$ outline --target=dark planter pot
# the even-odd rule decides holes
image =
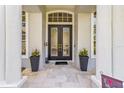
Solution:
[[[80,67],[81,71],[87,71],[88,63],[88,61],[89,57],[87,56],[85,57],[79,56],[80,60]]]
[[[32,72],[35,72],[39,70],[39,62],[40,56],[31,56],[30,59],[31,64]]]

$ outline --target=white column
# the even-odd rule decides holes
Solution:
[[[96,80],[94,78],[94,81],[98,81],[94,83],[99,83],[96,85],[100,87],[101,85],[101,74],[99,73],[103,72],[103,74],[111,76],[112,74],[112,28],[111,30],[112,26],[112,14],[111,9],[112,11],[112,6],[99,5],[101,6],[97,6],[97,20],[96,27],[97,25],[96,32],[96,78],[95,76]]]
[[[124,6],[113,6],[113,71],[114,77],[124,81]]]
[[[4,80],[5,66],[5,21],[4,23],[5,19],[5,14],[4,16],[5,12],[5,6],[1,5],[0,6],[0,81],[3,81]]]
[[[101,70],[104,74],[111,75],[112,75],[112,31],[111,27],[112,27],[111,21],[112,23],[111,12],[112,6],[108,6],[102,5],[104,6],[97,6],[97,22],[96,26],[97,26],[96,36],[97,34],[96,39],[97,37],[96,42],[97,42],[96,45],[96,74],[98,79],[100,79],[100,74]]]
[[[21,6],[16,6],[12,5],[14,6],[6,6],[6,82],[9,83],[14,83],[18,82],[21,78]]]

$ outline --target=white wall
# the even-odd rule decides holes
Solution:
[[[42,35],[42,21],[41,17],[42,17],[41,13],[29,13],[29,51],[30,49],[29,54],[31,55],[32,50],[36,49],[36,48],[41,51],[41,47]]]
[[[42,14],[40,13],[29,13],[29,54],[31,57],[31,54],[34,49],[38,49],[39,50],[41,55],[40,62],[40,66],[42,69],[42,62],[43,64],[42,57]]]
[[[88,49],[88,53],[90,58],[91,48],[90,50],[91,44],[90,46],[91,42],[91,34],[90,36],[91,30],[91,14],[89,13],[79,13],[78,16],[78,46],[77,46],[78,48],[77,52],[78,50],[77,59],[79,64],[79,56],[78,55],[81,49],[86,48]]]

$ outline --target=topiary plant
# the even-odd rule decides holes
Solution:
[[[83,57],[87,57],[88,55],[88,51],[85,47],[84,49],[80,51],[79,56]]]
[[[32,56],[40,56],[40,52],[36,49],[32,52]]]

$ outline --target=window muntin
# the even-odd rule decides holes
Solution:
[[[52,13],[48,14],[48,22],[72,22],[72,14],[63,12],[54,12],[56,13]]]

